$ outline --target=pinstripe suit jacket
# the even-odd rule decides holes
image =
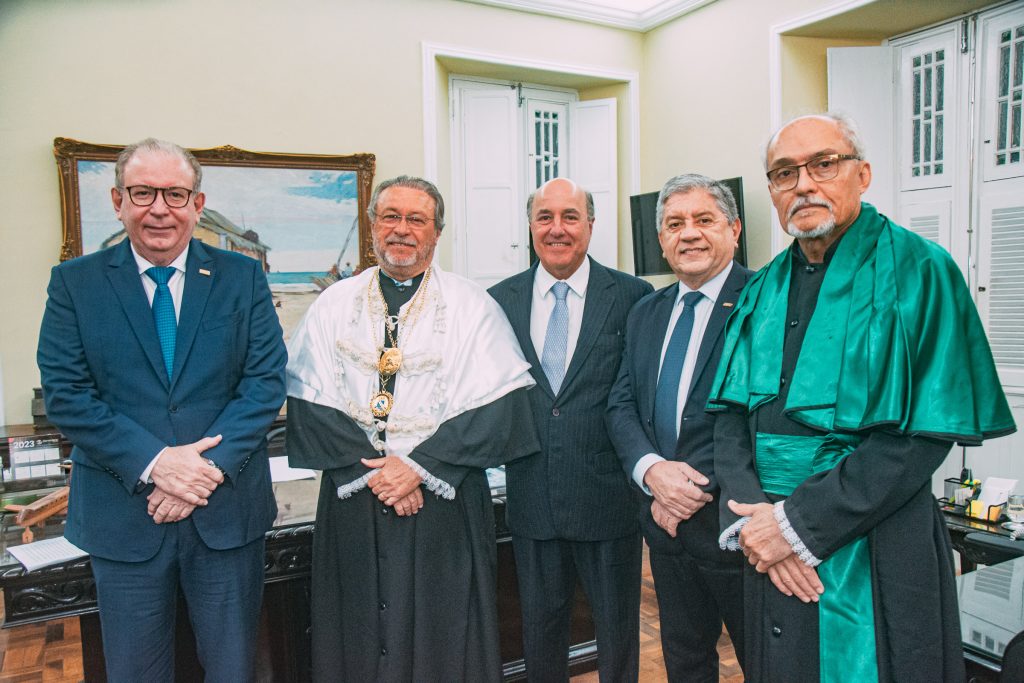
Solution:
[[[540,540],[559,538],[580,541],[610,540],[633,532],[637,529],[636,499],[606,431],[604,414],[609,392],[617,375],[623,347],[626,317],[633,304],[652,290],[651,285],[637,278],[605,267],[592,260],[579,338],[558,394],[554,393],[543,370],[530,334],[533,283],[537,265],[490,288],[491,294],[507,314],[538,385],[528,393],[541,446],[541,453],[507,464],[508,525],[513,534]]]

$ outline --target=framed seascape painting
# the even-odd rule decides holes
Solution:
[[[340,156],[252,152],[228,146],[206,149],[190,149],[203,167],[202,189],[207,201],[193,236],[206,244],[246,254],[263,263],[286,339],[311,302],[324,288],[375,263],[366,211],[375,172],[375,157],[372,153]],[[62,261],[112,246],[127,237],[115,215],[110,191],[113,186],[115,161],[124,146],[88,143],[56,137],[53,148],[59,171],[63,222]]]

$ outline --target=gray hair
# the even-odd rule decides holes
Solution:
[[[780,132],[791,124],[804,119],[814,118],[829,121],[835,124],[843,138],[851,148],[853,154],[862,160],[866,158],[866,148],[861,138],[859,127],[855,121],[847,115],[839,112],[825,112],[823,113],[803,115],[792,118],[774,132],[767,141],[763,154],[763,162],[766,172],[768,168],[768,155]]]
[[[124,169],[127,164],[138,151],[161,152],[179,157],[191,167],[194,177],[192,190],[194,194],[200,192],[202,177],[202,169],[198,161],[190,151],[174,143],[153,138],[148,138],[125,147],[119,155],[115,165],[115,187],[120,191],[124,190],[124,183],[123,179]]]
[[[367,214],[371,224],[377,220],[376,208],[380,195],[386,190],[392,187],[403,187],[418,190],[427,194],[435,203],[434,223],[436,231],[441,231],[444,226],[444,200],[436,186],[432,183],[422,178],[406,175],[403,175],[383,181],[376,186],[371,196],[367,210]]]
[[[659,194],[656,207],[656,227],[659,234],[662,229],[664,206],[670,197],[676,194],[684,194],[698,189],[706,191],[714,200],[717,206],[730,224],[734,223],[739,217],[737,205],[732,193],[728,186],[712,178],[698,174],[681,174],[668,180]]]
[[[589,221],[593,221],[595,217],[595,207],[592,193],[584,189],[586,201],[586,207],[587,217]],[[544,186],[531,192],[528,198],[526,208],[528,222],[532,220],[532,209],[536,195]],[[582,190],[575,182],[570,180],[575,187]]]

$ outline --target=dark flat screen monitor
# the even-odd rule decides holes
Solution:
[[[656,206],[659,192],[651,192],[632,196],[630,200],[635,275],[649,275],[672,274],[671,269],[662,255],[662,251],[658,241],[656,219]],[[745,219],[741,177],[720,180],[731,190],[736,201],[740,219],[743,227],[735,257],[736,261],[745,266],[747,265],[746,243],[745,239],[747,226]]]

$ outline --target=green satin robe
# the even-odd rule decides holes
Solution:
[[[859,216],[842,238],[825,277],[792,380],[785,411],[789,418],[820,430],[854,432],[882,426],[906,434],[929,436],[970,445],[1015,431],[1015,427],[979,316],[958,267],[943,248],[893,223],[864,202]],[[751,410],[778,396],[792,259],[787,249],[752,278],[727,326],[722,359],[709,400],[709,411],[733,404]]]

